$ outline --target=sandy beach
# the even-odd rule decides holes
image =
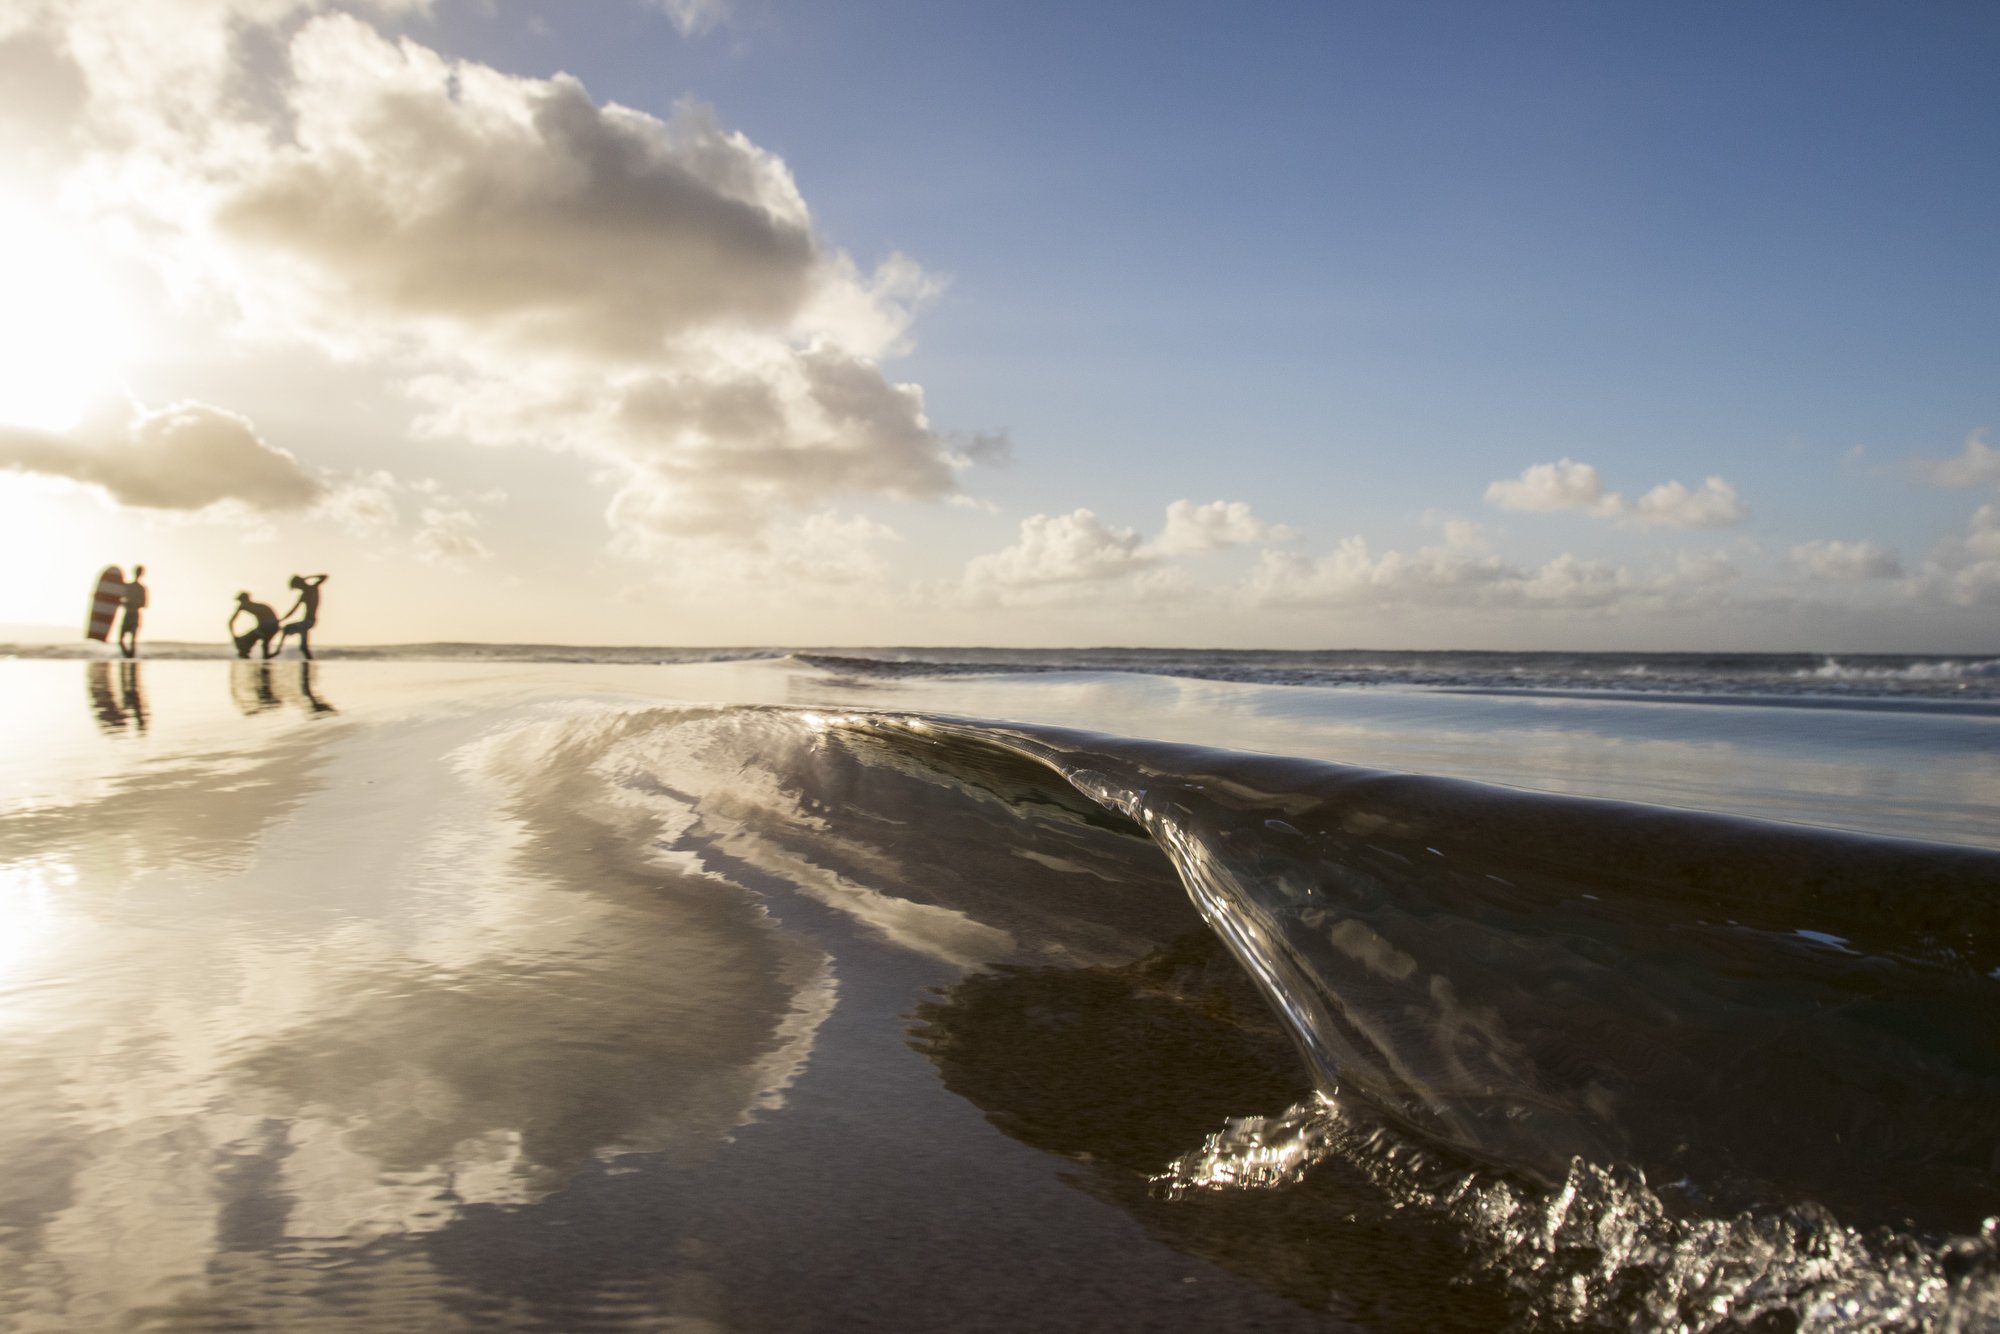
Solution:
[[[1,662],[0,888],[10,929],[0,954],[0,1325],[12,1330],[253,1328],[800,1329],[1532,1328],[1561,1312],[1436,1190],[1539,1191],[1537,1147],[1609,1132],[1637,1162],[1655,1128],[1627,1112],[1555,1112],[1570,1096],[1546,1072],[1522,1092],[1534,1141],[1495,1138],[1474,1119],[1427,1124],[1423,1108],[1472,1107],[1519,1080],[1523,1042],[1599,1063],[1627,1041],[1620,1006],[1681,1026],[1674,1061],[1701,1049],[1723,1064],[1783,1031],[1806,1061],[1904,1061],[1951,1093],[1919,1131],[1913,1109],[1852,1102],[1850,1133],[1893,1113],[1919,1149],[1904,1153],[1899,1182],[1949,1176],[1999,1096],[1990,1078],[1993,941],[1967,918],[1967,970],[1922,971],[1891,1001],[1880,962],[1942,947],[1916,913],[1900,927],[1828,906],[1773,908],[1721,946],[1796,990],[1750,1002],[1710,1038],[1705,952],[1659,954],[1638,917],[1505,926],[1517,909],[1459,899],[1451,912],[1508,934],[1512,976],[1493,975],[1484,1038],[1424,1018],[1365,1052],[1342,1049],[1350,1081],[1387,1058],[1402,1074],[1340,1109],[1314,1066],[1314,1043],[1342,1040],[1320,987],[1368,1004],[1338,956],[1294,935],[1311,902],[1204,899],[1167,851],[1194,836],[1226,889],[1244,838],[1201,818],[1203,791],[1264,792],[1254,826],[1332,828],[1369,802],[1395,817],[1293,873],[1286,834],[1250,853],[1270,886],[1300,875],[1343,894],[1341,878],[1412,856],[1462,858],[1479,804],[1508,788],[1308,797],[1347,770],[1187,748],[1228,734],[1275,757],[1337,752],[1553,779],[1506,827],[1547,820],[1554,842],[1575,825],[1552,791],[1589,778],[1599,795],[1666,799],[1697,780],[1716,802],[1829,822],[1870,796],[1865,763],[1830,785],[1813,763],[1813,744],[1777,730],[1746,741],[1740,713],[1683,705],[1674,740],[1646,737],[1655,706],[1250,687],[1113,674],[862,681],[790,661],[644,666],[450,662]],[[2000,859],[1944,847],[1991,817],[1990,721],[1950,719],[1967,737],[1956,760],[1925,715],[1874,733],[1873,822],[1928,841],[1817,851],[1819,835],[1759,835],[1811,865],[1878,856],[1971,891]],[[1803,1191],[1846,1178],[1772,1156],[1753,1134],[1686,1163],[1715,1195],[1666,1202],[1629,1191],[1610,1202],[1649,1227],[1710,1209],[1751,1169]],[[1563,989],[1602,987],[1576,960],[1606,948],[1684,978],[1648,1000],[1595,1000],[1590,1034],[1557,1034],[1543,1002]],[[1955,1006],[1963,1022],[1927,1047],[1900,1056],[1865,1022],[1818,1035],[1802,1027],[1838,986],[1910,1019]],[[1894,1197],[1933,1221],[1904,1244],[1927,1254],[1977,1230],[1985,1177]],[[1478,995],[1487,966],[1443,935],[1398,945]],[[1899,744],[1931,747],[1957,802],[1888,778]],[[1806,1066],[1768,1086],[1717,1084],[1763,1116],[1811,1089]],[[1621,884],[1561,871],[1543,913],[1574,913]],[[1308,972],[1260,991],[1237,935]],[[1894,1269],[1858,1233],[1849,1263],[1874,1301]],[[1967,1310],[1988,1310],[1992,1287],[1966,1287],[1940,1258],[1918,1264]],[[1506,834],[1480,835],[1489,881],[1525,881]],[[1617,1265],[1564,1321],[1616,1310]],[[1765,1285],[1817,1291],[1797,1268],[1763,1255]],[[1692,930],[1704,909],[1651,903],[1670,936]],[[1483,1060],[1485,1092],[1463,1103],[1449,1085]],[[1440,1033],[1461,1075],[1420,1073]],[[1459,882],[1409,880],[1396,912]],[[1034,755],[1069,746],[1068,783]],[[1876,959],[1874,982],[1824,972]],[[1355,921],[1394,935],[1395,922],[1352,905]],[[1151,735],[1164,752],[1089,737]],[[1825,1120],[1796,1105],[1793,1139]],[[1695,1074],[1675,1077],[1698,1105],[1708,1094]]]
[[[148,721],[107,722],[94,683],[112,663],[6,664],[11,734],[3,834],[6,857],[4,1315],[7,1329],[211,1328],[243,1321],[283,1328],[1138,1328],[1216,1317],[1251,1328],[1318,1328],[1326,1323],[1255,1282],[1163,1243],[942,1087],[931,1063],[907,1045],[905,1012],[970,964],[1020,956],[1003,930],[891,902],[801,862],[791,884],[728,851],[706,859],[654,851],[670,831],[585,784],[600,747],[541,753],[536,733],[573,718],[591,696],[630,709],[631,670],[461,668],[150,663],[138,667]],[[1094,958],[1114,959],[1200,924],[1167,877],[1138,927],[1105,928]],[[1038,869],[1002,853],[980,870]]]

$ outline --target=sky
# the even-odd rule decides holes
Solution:
[[[1988,3],[1342,3],[1241,5],[761,0],[0,0],[0,637],[75,633],[100,566],[147,566],[149,638],[218,641],[239,589],[286,610],[292,574],[329,573],[316,647],[448,640],[655,645],[1104,645],[2000,653],[2000,8]]]

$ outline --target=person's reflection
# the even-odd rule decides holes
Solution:
[[[231,695],[239,710],[247,716],[268,712],[289,704],[312,716],[334,714],[338,710],[315,690],[317,663],[299,662],[296,681],[285,668],[274,662],[240,660],[231,664]]]
[[[119,672],[120,702],[139,734],[143,735],[147,730],[149,718],[140,679],[140,664],[135,661],[125,661],[118,664]]]
[[[281,707],[282,701],[273,686],[272,667],[267,662],[241,660],[231,663],[230,690],[233,701],[246,717]]]
[[[110,661],[93,661],[86,664],[86,683],[92,709],[101,730],[108,734],[122,734],[127,726],[127,716],[114,689]]]
[[[100,729],[108,735],[121,735],[132,729],[144,735],[149,719],[140,676],[141,665],[133,661],[119,662],[115,683],[110,662],[100,660],[86,663],[86,682],[92,710]]]
[[[298,688],[302,698],[295,702],[314,715],[337,713],[335,707],[314,692],[314,679],[316,671],[316,664],[309,661],[303,661],[299,665]]]

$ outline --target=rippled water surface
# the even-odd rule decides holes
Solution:
[[[1098,671],[901,679],[791,661],[691,664],[0,662],[0,1329],[1011,1329],[1996,1328],[1993,1214],[2000,1211],[2000,855],[2000,719],[1970,714],[1325,689]]]

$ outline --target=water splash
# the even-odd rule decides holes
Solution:
[[[1864,1236],[1813,1204],[1706,1216],[1672,1204],[1635,1169],[1607,1168],[1576,1159],[1559,1185],[1546,1191],[1483,1169],[1466,1170],[1340,1100],[1321,1097],[1271,1117],[1235,1118],[1153,1180],[1158,1193],[1175,1200],[1203,1191],[1273,1190],[1295,1185],[1319,1164],[1335,1157],[1360,1170],[1397,1208],[1432,1215],[1464,1236],[1477,1271],[1500,1278],[1521,1301],[1525,1324],[1535,1329],[1620,1327],[1651,1334],[1685,1334],[1722,1328],[1779,1328],[1805,1331],[1916,1330],[1955,1334],[2000,1329],[2000,1218],[1988,1218],[1978,1233],[1929,1244],[1886,1228]]]

